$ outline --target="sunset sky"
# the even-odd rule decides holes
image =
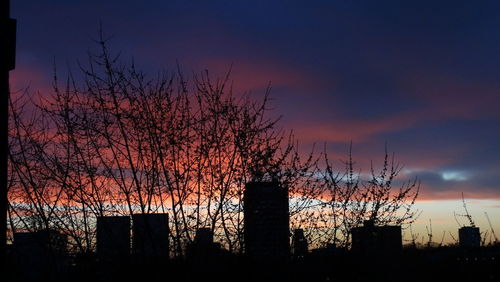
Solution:
[[[308,149],[314,142],[322,149],[324,142],[334,161],[344,158],[352,140],[353,154],[362,172],[368,172],[370,160],[381,164],[385,142],[404,167],[401,176],[408,179],[417,175],[422,184],[421,196],[417,207],[423,210],[415,229],[421,236],[425,234],[425,226],[432,218],[434,235],[439,242],[443,230],[451,231],[454,237],[458,227],[452,212],[463,213],[461,197],[463,191],[475,222],[485,231],[489,229],[484,213],[488,213],[499,235],[500,227],[500,1],[198,1],[113,1],[13,0],[11,16],[18,20],[17,49],[17,67],[11,77],[11,91],[17,91],[29,86],[31,91],[50,92],[54,61],[62,73],[69,68],[77,70],[77,60],[84,61],[88,50],[94,49],[100,23],[105,33],[112,36],[110,45],[115,52],[121,52],[123,60],[134,59],[138,66],[153,75],[159,69],[174,70],[178,61],[185,73],[197,73],[207,68],[214,76],[222,76],[231,66],[235,91],[241,93],[247,91],[259,98],[269,83],[272,87],[272,103],[275,115],[283,115],[280,125],[286,129],[293,129],[303,148]]]

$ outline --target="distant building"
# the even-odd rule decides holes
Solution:
[[[207,280],[223,281],[230,280],[231,275],[226,275],[233,270],[236,262],[235,255],[222,248],[220,243],[214,241],[214,231],[210,228],[204,227],[197,229],[193,241],[187,246],[186,253],[186,260],[188,269],[185,273],[186,281],[203,281]]]
[[[285,260],[290,256],[289,235],[289,214],[288,191],[277,182],[251,182],[246,185],[244,193],[244,228],[245,252],[250,258],[265,261],[280,261]]]
[[[460,247],[467,248],[479,248],[480,246],[481,238],[480,231],[479,227],[468,226],[464,226],[459,229],[459,243]]]
[[[16,274],[21,281],[35,281],[52,279],[57,274],[62,272],[67,263],[67,236],[51,229],[45,229],[34,232],[26,232],[14,233],[13,237],[14,241],[13,249],[13,253],[17,267]]]
[[[294,232],[292,239],[293,252],[293,256],[296,258],[302,258],[307,254],[308,250],[308,243],[306,238],[305,238],[303,229],[295,229]]]
[[[354,253],[373,254],[382,254],[389,255],[401,252],[402,248],[402,241],[401,226],[375,226],[372,221],[365,221],[363,226],[351,229],[352,241],[352,250]]]
[[[168,214],[164,213],[159,213],[157,214],[135,214],[132,216],[133,222],[133,236],[132,253],[139,257],[161,257],[168,258],[169,254],[169,237]]]
[[[126,259],[130,253],[130,216],[105,216],[97,218],[97,255],[99,259],[104,260]]]
[[[195,237],[193,241],[190,245],[188,250],[191,255],[200,256],[200,255],[205,257],[210,256],[216,255],[220,250],[221,252],[221,247],[220,243],[214,242],[214,235],[213,231],[209,228],[197,228]]]
[[[33,232],[28,232],[14,233],[14,250],[18,255],[23,256],[25,255],[33,257],[40,257],[41,259],[45,259],[49,256],[58,256],[65,255],[67,250],[67,236],[56,231],[57,230],[46,229]]]
[[[213,233],[211,229],[209,228],[201,228],[197,229],[194,241],[195,244],[201,246],[209,246],[213,244]]]
[[[342,255],[345,255],[346,250],[344,248],[338,247],[336,244],[332,243],[328,244],[324,247],[318,248],[311,250],[311,256],[318,257],[326,258],[330,258]]]
[[[222,249],[220,243],[215,243],[213,231],[209,228],[198,228],[195,237],[192,243],[188,246],[187,253],[187,257],[190,262],[198,268],[202,269],[206,271],[210,270],[212,268],[216,268],[216,265],[219,261],[220,256],[222,253]]]

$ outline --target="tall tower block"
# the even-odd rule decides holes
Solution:
[[[244,228],[245,251],[246,255],[252,259],[262,261],[283,261],[289,258],[290,253],[289,236],[289,213],[288,190],[282,187],[279,182],[248,182],[245,188],[244,195]]]
[[[105,261],[123,260],[127,258],[130,254],[130,216],[104,216],[97,218],[97,254],[99,259]]]
[[[156,214],[135,214],[132,216],[133,220],[133,240],[132,251],[134,255],[148,258],[155,257],[168,258],[169,254],[169,237],[168,214],[164,213],[160,213]]]

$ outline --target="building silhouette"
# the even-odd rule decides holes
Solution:
[[[55,230],[49,229],[44,229],[39,231],[31,232],[26,232],[14,233],[14,246],[16,250],[22,252],[26,251],[30,253],[44,254],[48,253],[61,254],[66,254],[67,242],[67,236]]]
[[[168,258],[169,254],[169,235],[168,214],[164,213],[160,213],[156,214],[134,214],[132,217],[133,223],[132,252],[135,256],[143,258]]]
[[[400,253],[402,249],[402,241],[401,226],[392,226],[388,225],[384,226],[375,226],[374,221],[365,221],[363,226],[354,228],[351,229],[352,241],[352,252],[359,254],[372,255],[383,254],[389,256]]]
[[[1,105],[3,105],[0,111],[0,118],[1,122],[0,129],[0,147],[4,155],[0,160],[0,259],[6,260],[7,236],[6,238],[7,230],[8,192],[8,161],[7,152],[9,152],[9,118],[10,114],[8,105],[10,97],[9,80],[9,72],[15,68],[16,54],[16,20],[10,18],[10,0],[5,0],[0,3],[0,20],[1,24],[0,31],[0,36],[2,39],[2,47],[0,53],[0,85]]]
[[[214,242],[214,235],[213,231],[209,228],[198,228],[193,242],[189,245],[188,249],[188,253],[187,255],[189,259],[199,261],[201,257],[203,259],[212,258],[218,255],[221,250],[221,244]]]
[[[68,241],[67,236],[55,230],[49,229],[45,229],[33,232],[22,232],[13,234],[14,244],[14,256],[17,266],[16,275],[20,281],[33,281],[48,280],[52,279],[64,271],[67,264],[67,245]]]
[[[480,231],[479,227],[469,226],[464,226],[459,229],[459,246],[465,248],[479,248],[480,246],[481,238]]]
[[[246,255],[252,259],[263,261],[283,261],[289,258],[290,253],[289,238],[289,213],[288,190],[282,187],[279,182],[251,182],[246,185],[244,193],[244,231],[245,251]]]
[[[102,261],[113,261],[126,259],[130,254],[130,216],[104,216],[102,217],[97,217],[97,256]]]
[[[194,241],[194,245],[195,244],[199,246],[209,246],[213,244],[214,244],[213,239],[213,231],[209,228],[201,228],[197,229]]]
[[[304,230],[302,229],[295,229],[294,232],[292,239],[293,255],[296,258],[302,258],[307,254],[308,250],[308,244],[307,240],[304,235]]]

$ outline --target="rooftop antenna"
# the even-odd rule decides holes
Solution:
[[[481,246],[485,246],[486,240],[488,236],[488,231],[487,229],[484,233],[480,233],[485,235],[481,236],[482,238],[481,242]],[[490,239],[491,241],[491,237],[490,235]]]
[[[433,233],[432,228],[432,222],[430,218],[429,221],[429,228],[427,225],[426,228],[428,238],[427,247],[430,248],[432,244]]]
[[[453,240],[455,243],[456,244],[460,243],[459,242],[459,240],[454,236],[453,235],[451,232],[448,232],[450,236]]]
[[[491,230],[491,234],[493,235],[495,245],[498,241],[498,239],[493,228],[492,224],[488,215],[487,212],[484,212],[485,215],[487,219],[489,226]]]
[[[462,191],[462,200],[464,209],[466,213],[465,216],[469,221],[471,227],[475,227],[475,224],[472,218],[472,217],[468,211],[464,197],[464,195]]]
[[[438,246],[441,247],[443,246],[444,239],[446,234],[446,231],[443,231],[443,234],[440,242]]]
[[[416,248],[417,244],[416,245],[416,241],[418,238],[418,233],[416,236],[413,232],[412,228],[412,224],[410,224],[410,231],[411,241],[412,247]]]
[[[458,214],[454,211],[453,214],[454,214],[454,218],[456,222],[460,228],[464,226],[458,221],[457,216],[462,216]]]

